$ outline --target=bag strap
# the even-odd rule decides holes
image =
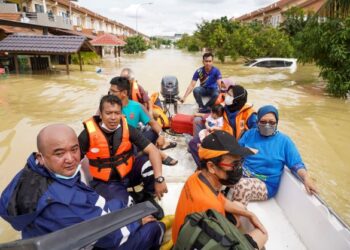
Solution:
[[[195,213],[188,216],[185,223],[181,228],[177,241],[177,243],[180,242],[186,242],[185,244],[192,247],[196,242],[202,230],[197,224],[202,219],[200,214],[199,213]],[[177,249],[179,248],[174,248]]]

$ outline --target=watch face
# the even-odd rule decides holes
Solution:
[[[156,180],[158,183],[162,183],[164,181],[164,177],[163,176],[159,176],[161,177],[156,178]]]

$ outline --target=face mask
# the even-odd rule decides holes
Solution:
[[[241,179],[242,175],[242,168],[241,166],[239,167],[235,167],[234,170],[226,171],[225,172],[227,176],[227,179],[223,179],[219,178],[219,182],[223,185],[227,186],[232,185],[234,185]]]
[[[77,175],[81,168],[81,165],[79,164],[74,174],[70,176],[65,176],[55,173],[54,172],[55,177],[59,178],[60,179],[66,179],[64,180],[72,179]]]
[[[101,129],[102,127],[105,131],[109,132],[113,132],[115,131],[119,128],[119,124],[117,127],[117,128],[110,130],[112,129],[107,128],[107,127],[102,121],[101,123]]]
[[[226,95],[225,98],[225,105],[229,106],[233,104],[232,103],[234,99],[232,96],[228,95]]]
[[[259,132],[262,136],[267,136],[265,137],[271,136],[275,134],[277,129],[277,125],[272,125],[268,124],[262,125],[263,124],[258,124],[258,128]]]

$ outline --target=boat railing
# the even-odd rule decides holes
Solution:
[[[350,226],[346,223],[344,219],[343,219],[328,205],[326,201],[323,200],[319,194],[313,193],[314,197],[323,205],[326,212],[327,213],[335,217],[340,224],[350,232]],[[296,178],[299,181],[304,184],[304,182],[301,177],[294,172],[292,171],[289,172],[293,174],[291,175]],[[285,170],[286,171],[288,171],[287,167]]]
[[[86,221],[71,226],[46,235],[25,240],[19,240],[7,243],[0,244],[0,249],[15,250],[25,249],[28,250],[45,250],[49,249],[54,250],[64,250],[68,249],[72,250],[92,248],[92,245],[99,239],[114,231],[119,229],[135,221],[139,220],[148,215],[155,213],[157,209],[151,202],[147,201],[124,209],[109,213],[105,215]]]

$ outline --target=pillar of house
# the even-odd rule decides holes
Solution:
[[[68,76],[69,74],[69,56],[67,53],[65,56],[66,68],[66,72]]]

